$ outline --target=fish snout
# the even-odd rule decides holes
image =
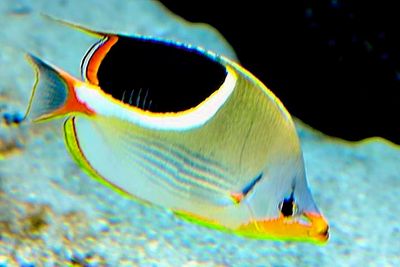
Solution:
[[[304,215],[310,222],[311,226],[309,231],[309,235],[319,243],[325,243],[329,238],[329,225],[326,219],[321,214],[313,212],[305,212]]]

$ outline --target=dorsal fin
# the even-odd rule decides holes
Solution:
[[[128,104],[155,113],[166,113],[186,111],[196,107],[221,88],[227,76],[226,64],[219,56],[202,48],[174,41],[150,36],[132,35],[94,31],[83,26],[46,16],[52,20],[101,39],[92,46],[83,58],[81,64],[81,71],[83,79],[87,82],[100,87],[103,91],[122,103]]]
[[[94,37],[101,39],[92,46],[86,53],[81,62],[81,74],[83,79],[88,82],[95,85],[99,85],[99,82],[97,76],[98,69],[102,61],[106,55],[113,45],[117,42],[118,38],[117,34],[106,33],[93,30],[78,24],[56,18],[46,14],[41,15],[47,19],[48,19],[77,30]]]
[[[80,31],[89,35],[96,37],[103,37],[107,35],[107,34],[97,31],[87,28],[79,24],[57,18],[47,14],[41,13],[41,14],[44,18],[61,24]]]

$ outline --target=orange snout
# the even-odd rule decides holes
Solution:
[[[294,217],[286,217],[282,215],[278,218],[264,220],[252,221],[246,224],[241,225],[237,230],[238,233],[242,235],[254,238],[264,239],[287,240],[313,242],[311,243],[322,244],[326,243],[329,237],[329,233],[328,231],[329,227],[327,222],[323,216],[318,213],[310,212]]]

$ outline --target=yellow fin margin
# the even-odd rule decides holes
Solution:
[[[141,204],[145,204],[150,205],[151,203],[141,199],[137,198],[115,185],[111,183],[99,174],[90,164],[85,157],[79,145],[78,141],[76,137],[75,128],[75,117],[69,117],[64,123],[64,132],[65,142],[68,150],[78,165],[90,176],[103,185],[130,199],[140,202]]]

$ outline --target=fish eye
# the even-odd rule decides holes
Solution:
[[[284,200],[279,203],[279,209],[282,215],[285,217],[293,216],[297,211],[297,206],[292,193],[288,198],[284,198]]]

